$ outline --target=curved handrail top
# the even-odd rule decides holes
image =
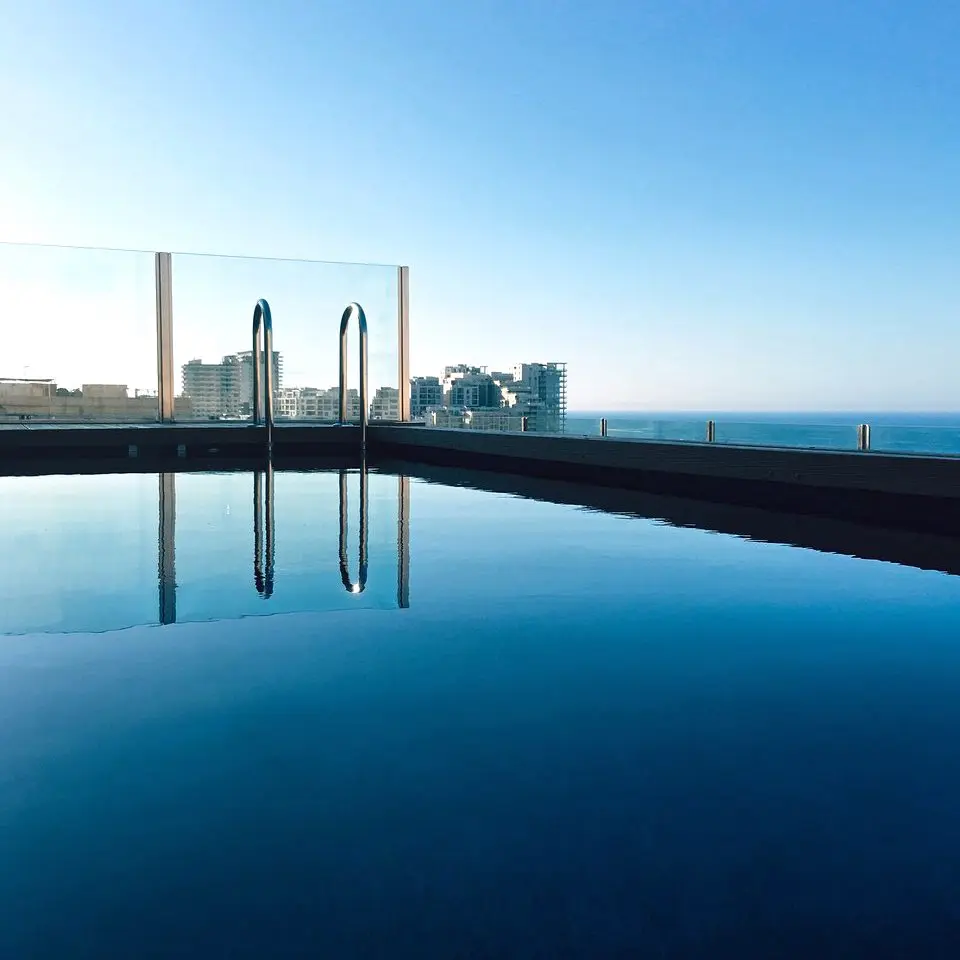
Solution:
[[[340,331],[341,338],[347,330],[350,318],[354,312],[357,314],[359,327],[362,336],[367,334],[367,322],[364,310],[357,302],[350,302],[344,310],[341,320]]]
[[[272,316],[270,307],[266,299],[261,298],[257,302],[253,316],[253,333],[255,337],[258,334],[262,323],[265,330],[272,332]]]

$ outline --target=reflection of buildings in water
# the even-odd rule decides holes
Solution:
[[[273,464],[268,464],[264,470],[254,471],[254,585],[259,595],[267,601],[273,595],[275,584],[275,478]],[[161,473],[159,477],[158,557],[159,623],[166,624],[177,623],[176,567],[176,473]],[[347,519],[349,471],[341,470],[339,474],[339,540],[338,547],[341,582],[350,594],[359,594],[365,590],[368,573],[368,474],[364,463],[359,472],[360,495],[359,534],[359,568],[357,582],[352,581],[349,572]],[[410,484],[408,476],[397,476],[398,509],[397,532],[397,604],[401,609],[409,608],[409,534]]]

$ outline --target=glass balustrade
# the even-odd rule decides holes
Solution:
[[[129,251],[9,244],[0,244],[0,299],[8,323],[0,369],[0,424],[37,421],[66,423],[155,422],[159,416],[156,340],[156,310],[153,253]]]

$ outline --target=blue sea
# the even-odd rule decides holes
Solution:
[[[857,450],[857,424],[870,424],[870,450],[878,452],[937,455],[960,455],[960,413],[846,412],[785,413],[781,412],[682,412],[574,411],[566,416],[566,433],[574,435],[597,435],[600,431],[600,418],[608,420],[608,436],[621,439],[682,441],[701,442],[705,440],[707,420],[715,422],[715,443],[839,450]]]

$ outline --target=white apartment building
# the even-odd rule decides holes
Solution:
[[[383,420],[396,421],[400,419],[399,398],[399,389],[385,386],[378,388],[370,405],[369,416],[370,420]]]
[[[443,406],[418,400],[416,409],[429,425],[498,430],[518,430],[522,417],[527,417],[527,430],[545,432],[563,432],[566,408],[566,363],[519,363],[510,371],[486,372],[486,368],[460,364],[446,367],[442,384]],[[429,378],[416,378],[411,383],[411,391],[417,382]]]
[[[252,351],[244,351],[237,354],[225,355],[220,363],[209,364],[195,358],[182,366],[182,394],[190,398],[193,416],[203,419],[231,418],[251,415],[253,403],[253,362]],[[282,374],[282,359],[279,352],[274,351],[272,360],[274,385],[275,413],[279,413],[278,396],[280,391]],[[266,357],[263,361],[264,375],[266,370]]]
[[[288,419],[305,420],[316,420],[335,422],[339,419],[339,388],[326,389],[311,387],[286,387],[277,392],[277,416]],[[347,407],[348,419],[358,420],[360,413],[359,391],[355,389],[347,389]]]
[[[190,398],[193,416],[202,419],[218,419],[222,417],[235,416],[239,414],[240,393],[239,389],[240,377],[240,366],[236,355],[224,356],[221,363],[212,364],[206,363],[199,359],[193,359],[182,366],[182,389],[183,395]]]

